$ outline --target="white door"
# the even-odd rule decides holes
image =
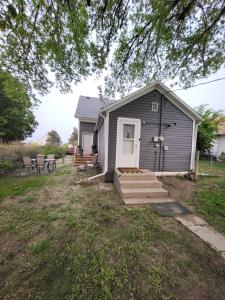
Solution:
[[[116,168],[121,167],[139,167],[140,140],[141,125],[141,121],[139,119],[121,118],[119,116],[117,123],[117,135],[116,158]]]
[[[83,154],[85,155],[90,154],[92,153],[93,137],[93,133],[83,132],[82,135],[82,142]]]

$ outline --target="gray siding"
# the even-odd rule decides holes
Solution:
[[[85,122],[80,121],[79,132],[79,145],[82,146],[82,132],[89,132],[94,133],[94,129],[96,124],[95,123]],[[97,140],[97,136],[95,135],[94,135],[94,143],[95,145],[97,143],[96,138]]]
[[[165,139],[162,145],[168,146],[169,150],[164,152],[162,149],[160,156],[160,149],[154,147],[154,143],[152,141],[152,136],[159,136],[160,112],[161,94],[156,90],[151,92],[119,108],[109,114],[109,151],[108,156],[109,172],[113,171],[115,167],[116,151],[117,119],[118,117],[139,118],[147,124],[141,124],[140,157],[139,168],[146,168],[152,171],[185,171],[190,169],[191,154],[192,146],[192,138],[193,122],[190,118],[164,97],[162,99],[162,130],[161,134]],[[159,106],[158,112],[152,112],[152,102],[158,102]],[[176,122],[176,126],[172,127],[167,127],[170,122]]]
[[[102,169],[103,170],[104,170],[105,162],[105,146],[104,129],[104,123],[103,123],[98,132],[99,139],[98,152],[99,155],[98,158],[100,166]]]

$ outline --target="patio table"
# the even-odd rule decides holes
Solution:
[[[49,163],[51,163],[52,162],[56,169],[56,159],[52,159],[48,158],[50,159],[46,158],[45,161],[48,165],[49,168]],[[37,162],[36,164],[36,158],[32,158],[31,161],[36,167]]]

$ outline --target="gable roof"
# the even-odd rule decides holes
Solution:
[[[125,97],[120,100],[116,101],[110,105],[106,107],[101,110],[103,112],[105,111],[110,112],[137,99],[138,98],[156,89],[157,90],[168,99],[176,106],[187,115],[198,123],[201,121],[201,118],[194,109],[193,109],[179,97],[160,81],[156,81],[151,84],[146,86],[147,87],[142,88],[131,94]]]
[[[100,100],[102,99],[96,97],[82,96],[82,94],[79,98],[75,113],[75,117],[81,119],[89,119],[95,121],[97,120],[99,112],[105,107],[115,101],[107,99]]]

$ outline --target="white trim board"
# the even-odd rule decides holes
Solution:
[[[109,148],[108,150],[109,138],[109,114],[107,111],[106,116],[104,122],[104,130],[105,142],[104,140],[105,146],[105,154],[104,152],[105,159],[104,168],[104,172],[105,174],[108,170],[108,154]]]
[[[116,153],[115,168],[122,167],[123,167],[120,163],[121,156],[122,151],[121,136],[123,137],[123,126],[120,126],[127,123],[128,124],[136,125],[135,126],[134,139],[134,143],[136,139],[136,144],[134,144],[134,147],[136,156],[135,161],[135,165],[131,167],[135,167],[139,168],[140,150],[140,145],[141,125],[141,119],[131,118],[118,117],[117,120],[117,129],[116,148]],[[128,165],[124,166],[125,167],[129,167],[129,163]],[[137,132],[136,130],[137,127]],[[122,133],[121,131],[122,129]]]
[[[133,93],[125,97],[120,100],[116,101],[112,104],[102,110],[102,112],[105,111],[111,112],[120,107],[123,106],[152,91],[155,89],[159,91],[162,94],[176,106],[181,110],[188,116],[193,120],[195,120],[200,123],[201,118],[193,109],[174,93],[161,82],[157,81],[153,83],[141,89],[140,89]]]
[[[192,139],[192,144],[191,157],[190,166],[190,170],[194,170],[194,166],[195,150],[195,146],[196,142],[195,135],[196,125],[194,120],[193,121]]]
[[[78,118],[80,122],[95,123],[97,122],[97,119],[93,118],[89,118],[82,117]]]
[[[172,171],[174,172],[164,171],[161,171],[157,172],[153,172],[154,175],[158,177],[161,176],[170,176],[183,175],[188,173],[188,171],[178,171],[176,172]]]
[[[78,146],[80,146],[82,145],[79,145],[80,143],[80,121],[78,118],[78,142]]]

